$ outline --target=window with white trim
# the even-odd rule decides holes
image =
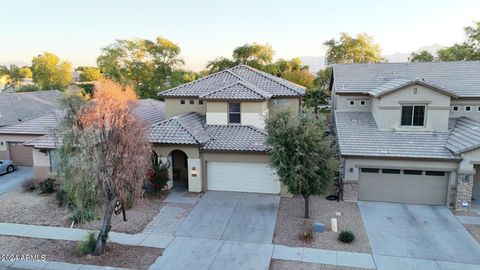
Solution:
[[[471,106],[465,106],[465,111],[470,112],[471,110]]]
[[[452,106],[452,111],[458,111],[459,109],[459,107],[457,106]]]
[[[240,124],[241,122],[241,116],[240,103],[228,103],[228,119],[230,124]]]
[[[403,107],[402,105],[401,116],[401,126],[424,126],[425,122],[425,106],[423,105],[404,105]]]
[[[355,104],[355,100],[349,100],[348,102],[350,106],[354,106]]]
[[[366,100],[361,100],[360,103],[361,106],[366,106]]]

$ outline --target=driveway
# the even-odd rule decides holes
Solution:
[[[0,177],[0,195],[8,192],[15,189],[16,188],[21,185],[22,182],[27,178],[33,177],[33,172],[32,167],[24,166],[19,166],[15,171],[11,173],[1,174]]]
[[[237,269],[268,270],[273,250],[272,241],[280,198],[278,195],[230,192],[207,191],[181,223],[176,231],[174,240],[169,244],[164,252],[149,269],[168,269],[173,270],[177,269],[210,270]],[[180,214],[169,223],[176,224],[183,210],[177,205]]]
[[[480,269],[480,246],[454,215],[446,207],[440,206],[416,205],[393,203],[369,202],[358,202],[359,206],[378,269],[452,269],[444,265],[458,265],[459,269]],[[475,268],[466,265],[462,267],[461,263],[476,265]]]

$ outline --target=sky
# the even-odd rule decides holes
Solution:
[[[400,52],[407,53],[435,43],[447,46],[464,39],[463,28],[480,20],[480,0],[366,0],[362,1],[332,0],[243,0],[239,1],[187,0],[154,1],[142,0],[26,0],[20,1],[0,0],[2,11],[0,45],[0,63],[11,61],[31,62],[32,57],[47,51],[73,62],[74,66],[95,65],[96,59],[101,53],[101,49],[119,39],[145,38],[150,39],[161,36],[171,40],[179,45],[182,51],[181,55],[185,62],[185,68],[197,71],[205,67],[206,62],[220,56],[230,57],[235,47],[252,42],[272,45],[277,57],[288,58],[299,56],[322,56],[325,52],[323,41],[338,37],[341,32],[356,34],[365,32],[372,35],[382,48],[384,55]]]

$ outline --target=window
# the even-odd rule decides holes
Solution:
[[[199,100],[199,105],[203,105],[204,104],[203,100]]]
[[[480,111],[480,106],[479,107],[478,105],[477,110]]]
[[[428,176],[445,176],[445,172],[439,171],[426,171],[426,173],[424,173]]]
[[[183,100],[180,100],[181,105],[182,104],[185,104],[185,100],[181,99]]]
[[[194,105],[194,100],[192,99],[190,99],[189,102],[190,105]]]
[[[355,100],[349,100],[349,105],[351,106],[355,105]]]
[[[400,174],[400,170],[398,169],[382,169],[382,173],[387,174]]]
[[[289,100],[288,99],[284,99],[284,105],[288,105],[289,104]]]
[[[452,106],[452,111],[458,111],[459,109],[459,107],[457,106]]]
[[[417,87],[413,88],[413,93],[415,96],[418,92],[418,89],[416,88]]]
[[[365,100],[361,100],[360,103],[361,106],[366,106],[366,101]]]
[[[379,169],[377,168],[361,168],[361,172],[366,173],[379,173]]]
[[[411,105],[413,106],[402,106],[401,125],[404,126],[424,126],[425,110],[425,106],[415,106]]]
[[[277,99],[273,99],[272,102],[273,105],[279,105],[279,100]]]
[[[470,106],[466,106],[465,109],[465,111],[471,111],[471,107]]]
[[[422,175],[422,171],[420,170],[405,170],[402,172],[406,175]]]
[[[229,116],[229,123],[234,124],[239,124],[241,123],[240,104],[241,103],[230,103],[228,104],[229,108],[229,112],[228,110]]]

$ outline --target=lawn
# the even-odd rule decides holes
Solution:
[[[310,196],[310,212],[311,222],[316,222],[325,224],[327,229],[322,233],[317,233],[311,241],[307,242],[300,240],[299,235],[304,226],[305,219],[303,218],[304,210],[304,202],[303,197],[295,196],[292,198],[282,198],[278,212],[274,237],[274,243],[294,247],[306,247],[335,250],[356,252],[371,253],[371,248],[369,244],[367,235],[359,209],[356,203],[340,201],[340,202],[326,200],[323,196]],[[337,240],[339,234],[341,230],[350,230],[355,236],[355,240],[348,245]],[[330,226],[330,218],[338,218],[338,232],[331,231]],[[337,217],[336,212],[342,214]]]
[[[38,193],[38,191],[29,192],[25,192],[19,187],[18,189],[0,196],[0,205],[2,205],[2,210],[0,213],[0,222],[38,225],[62,227],[71,227],[71,221],[69,220],[70,212],[67,208],[58,206],[55,194],[43,195]],[[126,210],[127,223],[123,221],[122,215],[113,215],[112,220],[112,231],[128,233],[132,234],[141,232],[159,211],[163,205],[163,201],[167,193],[162,193],[157,196],[149,196],[143,203],[134,205],[131,209]],[[101,214],[95,220],[82,224],[74,224],[73,228],[90,229],[98,229],[102,221]]]

